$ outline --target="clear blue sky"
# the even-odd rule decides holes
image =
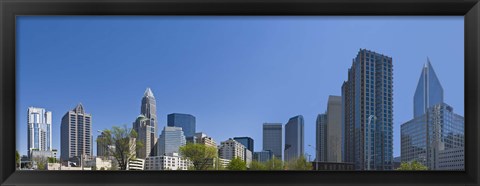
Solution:
[[[125,124],[130,127],[140,112],[140,102],[146,87],[151,87],[156,98],[160,131],[166,124],[166,115],[173,112],[193,114],[197,119],[197,131],[203,131],[219,142],[235,136],[251,136],[255,141],[255,151],[262,150],[262,122],[280,122],[285,124],[290,117],[301,114],[305,120],[305,149],[307,154],[314,154],[314,150],[306,145],[315,145],[315,121],[317,114],[325,112],[328,95],[341,95],[341,83],[347,79],[347,71],[360,48],[365,48],[393,57],[394,68],[394,156],[400,156],[400,125],[413,117],[413,95],[422,67],[428,56],[445,90],[445,102],[453,106],[456,113],[464,115],[464,26],[463,17],[334,17],[319,16],[277,17],[154,16],[150,17],[138,16],[65,17],[61,16],[19,16],[17,23],[17,148],[22,155],[27,153],[27,110],[29,106],[42,107],[53,112],[53,147],[59,149],[61,117],[80,102],[92,117],[94,139],[99,134],[95,131]]]

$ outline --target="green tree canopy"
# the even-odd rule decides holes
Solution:
[[[284,170],[284,162],[280,159],[279,159],[274,156],[268,161],[267,161],[265,165],[266,165],[266,170]]]
[[[313,168],[312,164],[308,162],[304,156],[301,156],[299,157],[289,161],[286,166],[286,169],[289,170],[313,170]]]
[[[15,159],[17,169],[19,166],[20,168],[20,155],[18,151],[16,151],[15,154]]]
[[[103,131],[104,137],[97,139],[98,144],[107,147],[113,145],[116,147],[114,148],[105,148],[107,156],[113,156],[118,163],[118,167],[122,170],[126,170],[128,162],[132,159],[136,159],[136,150],[141,148],[143,145],[141,141],[136,140],[137,135],[136,131],[124,125],[123,127],[114,126],[111,130],[107,129]]]
[[[253,160],[250,165],[249,171],[250,170],[267,170],[267,166],[266,163],[263,163],[256,160]]]
[[[406,170],[428,170],[428,167],[425,166],[419,162],[415,160],[416,161],[408,162],[402,162],[399,168],[396,169],[399,170],[403,170],[401,171]]]
[[[181,155],[192,161],[194,169],[197,170],[207,170],[212,168],[212,165],[214,160],[217,156],[217,149],[214,147],[196,143],[187,143],[185,146],[181,146],[179,150]]]
[[[228,170],[245,170],[247,169],[246,162],[245,162],[241,159],[238,157],[234,157],[236,158],[233,158],[230,162],[227,167]]]

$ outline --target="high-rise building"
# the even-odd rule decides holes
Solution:
[[[414,97],[414,118],[411,120],[401,125],[401,162],[408,162],[416,160],[426,166],[431,170],[463,170],[464,158],[463,154],[464,150],[464,117],[454,113],[452,107],[444,103],[443,98],[443,89],[437,76],[428,58],[427,61],[423,67]]]
[[[282,160],[282,144],[283,140],[282,135],[282,124],[280,123],[264,123],[263,126],[263,151],[272,151],[272,152],[276,158]]]
[[[355,59],[353,59],[352,65],[348,72],[348,80],[343,83],[342,88],[342,128],[344,140],[340,146],[344,146],[343,155],[344,162],[354,162],[356,170],[391,170],[393,165],[393,69],[392,58],[375,52],[364,49],[360,49]]]
[[[227,140],[223,142],[221,142],[221,144],[219,148],[219,157],[223,159],[227,159],[231,160],[235,158],[239,158],[245,161],[245,150],[247,150],[246,147],[239,142],[234,140],[230,138],[230,139]]]
[[[259,162],[263,162],[264,163],[268,161],[274,157],[272,156],[274,156],[272,151],[268,150],[266,151],[254,152],[253,157],[253,159]]]
[[[327,138],[326,130],[327,120],[327,114],[318,114],[316,121],[316,159],[315,161],[321,162],[325,162],[327,158],[327,150],[326,146]]]
[[[252,138],[248,137],[234,137],[233,139],[239,142],[243,145],[249,150],[252,152],[254,152],[254,140]]]
[[[93,150],[91,129],[92,121],[91,122],[92,115],[85,112],[82,104],[80,102],[74,109],[69,111],[62,117],[61,130],[61,161],[67,161],[71,158],[76,157],[80,157],[83,159],[88,157],[92,157],[92,152]]]
[[[28,156],[31,158],[32,151],[52,151],[52,113],[49,111],[47,111],[43,108],[29,107],[27,113],[28,111],[27,125],[28,123],[28,142],[27,140],[28,146]]]
[[[189,114],[174,113],[167,115],[167,125],[173,127],[181,127],[184,132],[186,138],[190,138],[194,136],[196,131],[196,118],[193,116]]]
[[[179,149],[180,147],[185,145],[186,143],[186,139],[181,127],[170,127],[166,126],[162,131],[162,132],[158,140],[158,145],[157,150],[158,148],[158,155],[163,155],[175,153],[179,153]]]
[[[156,149],[157,134],[158,132],[156,109],[156,101],[154,96],[150,88],[147,88],[142,99],[141,109],[141,113],[136,119],[133,123],[133,128],[137,133],[137,141],[139,141],[143,144],[141,148],[137,149],[136,153],[138,158],[144,159],[149,156],[154,156],[157,150]]]
[[[204,133],[200,132],[199,133],[195,133],[194,137],[194,141],[195,143],[204,144],[204,145],[213,147],[217,148],[217,144],[216,143],[213,139],[214,138],[210,137]]]
[[[304,120],[302,115],[298,115],[289,119],[289,120],[285,126],[285,146],[284,151],[285,157],[284,161],[289,161],[300,157],[304,155]]]
[[[341,151],[342,143],[342,134],[341,113],[342,109],[341,100],[342,102],[341,96],[329,96],[327,105],[326,120],[327,118],[326,132],[326,136],[327,141],[326,146],[326,160],[328,162],[342,162],[342,149]]]

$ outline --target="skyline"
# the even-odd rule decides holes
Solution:
[[[261,151],[262,123],[286,123],[291,116],[303,115],[305,119],[305,145],[315,145],[315,117],[326,110],[328,95],[340,95],[341,83],[346,80],[347,70],[359,48],[365,48],[393,57],[394,68],[394,156],[400,155],[400,125],[411,118],[413,111],[411,102],[421,69],[428,56],[435,67],[437,74],[445,89],[445,102],[451,104],[457,114],[463,115],[463,21],[461,17],[442,20],[438,18],[398,18],[387,21],[383,18],[295,17],[274,18],[268,17],[239,19],[234,17],[226,18],[204,17],[200,18],[167,16],[159,18],[139,17],[140,21],[129,17],[117,18],[102,17],[97,20],[69,17],[43,18],[19,17],[18,83],[17,128],[17,140],[20,144],[18,149],[22,156],[27,149],[22,147],[24,139],[18,137],[26,134],[26,120],[22,115],[29,106],[41,107],[53,112],[53,147],[60,150],[59,139],[60,117],[80,102],[84,104],[86,112],[92,114],[92,134],[95,138],[99,135],[95,131],[126,124],[129,128],[140,111],[140,100],[146,87],[151,87],[157,99],[158,128],[163,128],[167,122],[167,113],[189,113],[197,118],[197,131],[206,133],[218,143],[237,136],[249,136],[255,140],[255,151]],[[374,36],[381,40],[386,38],[369,29],[359,30],[338,43],[338,38],[322,38],[317,33],[334,32],[346,28],[355,29],[358,24],[382,28],[386,26],[393,30],[409,25],[420,26],[420,30],[425,29],[424,33],[412,38],[398,37],[404,42],[414,41],[408,50],[403,48],[396,50],[394,46],[386,47],[373,40],[372,44],[365,44]],[[62,85],[57,87],[47,86],[50,91],[40,92],[36,81],[25,75],[37,71],[53,69],[58,65],[58,69],[69,69],[72,65],[99,77],[75,77],[73,72],[47,71],[43,78]],[[167,28],[166,35],[175,36],[165,47],[149,41],[155,30],[139,29],[145,36],[131,35],[136,27],[131,24],[145,28]],[[79,89],[62,83],[86,79],[90,80],[93,92],[83,91],[76,95],[64,95]],[[161,73],[145,73],[151,66],[166,67]],[[139,47],[148,44],[170,51],[159,54],[149,46]],[[360,38],[362,44],[351,43],[348,38],[366,34]],[[162,55],[168,55],[177,63],[161,62]],[[77,41],[79,46],[71,46],[62,38]],[[134,57],[124,55],[132,49],[139,53]],[[184,28],[197,29],[195,33],[182,33]],[[437,40],[425,47],[422,40]],[[326,47],[320,41],[336,40]],[[60,31],[68,31],[72,35],[85,37],[69,37]],[[314,156],[314,150],[305,147],[305,152]],[[168,23],[167,26],[155,26],[152,22]],[[219,44],[199,45],[203,40]],[[226,39],[228,35],[241,34],[238,38]],[[121,36],[132,37],[128,42],[120,40]],[[92,56],[82,56],[77,50],[85,51]],[[99,29],[85,34],[86,29],[91,27]],[[194,57],[185,57],[181,51],[186,51]],[[202,65],[187,60],[200,61],[208,64]],[[450,44],[442,48],[439,41]],[[341,29],[322,30],[333,26]],[[121,27],[120,23],[128,23],[129,27]],[[211,86],[197,84],[208,81]],[[49,41],[50,46],[38,47]],[[230,126],[235,126],[234,130],[224,130]],[[88,68],[93,64],[101,68]],[[151,59],[140,54],[150,54]],[[43,65],[36,65],[39,58]],[[289,90],[292,86],[299,87],[295,90]],[[58,28],[58,32],[46,33]],[[461,74],[460,78],[449,74]],[[450,23],[442,26],[437,22]],[[121,114],[109,111],[120,110]],[[116,34],[117,28],[124,28]],[[297,44],[296,48],[287,44]],[[94,46],[94,50],[89,50],[89,46]],[[85,63],[85,58],[93,62]],[[112,63],[121,67],[111,67]],[[106,95],[114,93],[114,98]],[[59,56],[60,50],[66,53]],[[397,22],[414,22],[402,24]],[[413,55],[398,55],[404,53]]]

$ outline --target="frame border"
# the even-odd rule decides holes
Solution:
[[[96,0],[0,0],[0,60],[0,185],[103,185],[107,184],[124,185],[228,185],[350,185],[370,185],[374,184],[391,185],[479,185],[480,132],[478,116],[479,112],[479,86],[480,38],[480,5],[479,0],[322,0],[278,0],[274,1],[264,0],[167,0]],[[191,171],[146,171],[142,172],[122,171],[15,171],[14,155],[15,149],[16,88],[15,83],[16,76],[15,65],[15,17],[21,15],[298,15],[405,15],[455,15],[464,16],[465,30],[465,135],[465,151],[466,155],[465,171],[424,171],[420,172],[412,171],[361,171],[320,172],[304,171]]]

